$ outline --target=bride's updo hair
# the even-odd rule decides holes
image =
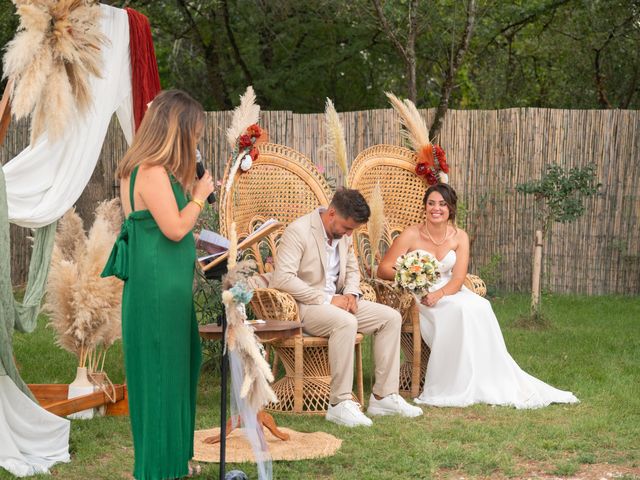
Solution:
[[[431,193],[436,192],[440,193],[446,203],[449,210],[449,221],[455,222],[455,219],[457,207],[457,196],[455,190],[447,184],[443,183],[437,183],[439,184],[432,185],[427,189],[423,198],[423,205],[426,207],[427,200]]]

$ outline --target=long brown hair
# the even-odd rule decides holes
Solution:
[[[195,179],[196,161],[196,146],[204,125],[204,113],[201,105],[186,93],[178,90],[167,90],[158,94],[152,102],[145,114],[131,146],[119,164],[116,173],[116,178],[128,178],[136,166],[143,164],[164,166],[168,172],[173,174],[185,190],[188,190]]]

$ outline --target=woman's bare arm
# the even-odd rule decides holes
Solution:
[[[394,278],[395,274],[394,266],[398,257],[408,252],[416,242],[417,237],[419,234],[418,227],[415,225],[408,227],[395,239],[378,266],[377,277],[382,279],[391,280]]]
[[[163,166],[153,166],[147,167],[143,165],[139,170],[135,185],[136,207],[148,209],[164,235],[169,239],[178,242],[193,229],[201,210],[199,204],[190,201],[183,209],[179,211],[173,192],[169,176]],[[212,181],[208,171],[197,183],[194,189],[194,197],[202,201],[207,197],[208,184]]]

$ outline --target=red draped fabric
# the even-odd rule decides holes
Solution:
[[[160,81],[149,21],[146,16],[130,8],[125,8],[128,14],[130,37],[130,55],[132,82],[133,108],[135,125],[135,130],[137,130],[146,111],[147,105],[160,91]]]

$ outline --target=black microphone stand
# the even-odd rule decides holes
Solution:
[[[220,439],[220,451],[219,478],[221,480],[225,478],[226,448],[226,409],[227,405],[228,363],[228,354],[226,350],[226,336],[227,324],[226,315],[222,314],[218,319],[218,323],[222,328],[222,336],[221,343],[222,347],[221,364],[221,403]]]

